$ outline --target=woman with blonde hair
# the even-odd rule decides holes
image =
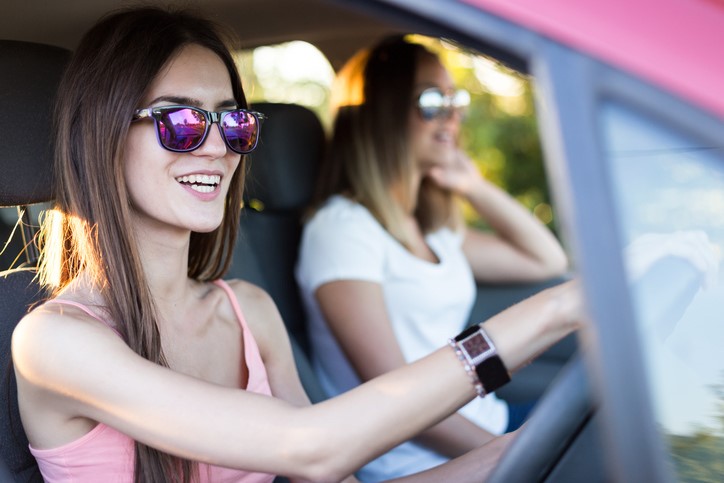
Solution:
[[[333,396],[424,356],[449,332],[465,328],[474,300],[476,282],[537,282],[564,274],[568,259],[554,236],[536,218],[507,194],[483,178],[458,144],[462,115],[470,100],[468,93],[457,88],[438,57],[424,47],[395,36],[359,53],[341,70],[336,90],[338,108],[329,152],[322,169],[316,206],[304,229],[297,270],[297,277],[308,313],[308,331],[314,365],[326,390]],[[371,481],[407,474],[432,467],[519,427],[532,405],[510,406],[492,394],[469,404],[456,414],[365,467],[361,474]],[[463,225],[458,209],[458,199],[466,199],[493,231],[485,233]]]

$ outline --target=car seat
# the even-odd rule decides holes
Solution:
[[[312,197],[318,169],[325,145],[324,129],[315,113],[301,105],[277,103],[255,103],[252,108],[267,115],[268,119],[263,126],[259,145],[250,158],[247,175],[240,229],[228,277],[245,279],[265,289],[276,303],[290,335],[300,376],[310,399],[315,402],[327,398],[308,362],[309,349],[305,329],[305,314],[294,275],[304,211]]]
[[[52,152],[50,139],[52,106],[60,76],[71,54],[66,49],[24,42],[0,40],[0,131],[3,135],[3,148],[0,152],[0,168],[3,174],[0,178],[0,207],[18,206],[26,214],[28,205],[51,201]],[[42,482],[37,465],[29,450],[18,412],[15,380],[11,363],[10,340],[15,326],[32,305],[46,297],[34,279],[37,253],[32,242],[26,251],[27,260],[23,267],[0,272],[0,384],[0,476],[5,469],[17,481]],[[33,235],[30,220],[27,214],[24,218],[24,228],[29,241]]]

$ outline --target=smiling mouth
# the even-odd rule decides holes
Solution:
[[[184,185],[188,186],[195,191],[202,193],[209,193],[215,190],[220,183],[221,176],[217,175],[190,175],[186,176],[177,177],[176,181]]]

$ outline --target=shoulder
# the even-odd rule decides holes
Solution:
[[[333,227],[342,224],[346,224],[369,223],[376,224],[377,222],[368,210],[361,204],[342,195],[334,195],[327,200],[313,215],[306,225],[316,228],[328,226]]]
[[[51,377],[56,370],[67,370],[76,362],[81,363],[83,359],[79,354],[89,354],[91,347],[94,351],[99,347],[127,347],[125,343],[111,328],[75,307],[52,304],[44,304],[31,311],[17,324],[12,337],[12,356],[16,369],[20,374]]]
[[[256,285],[246,281],[238,279],[232,279],[226,281],[235,296],[247,324],[252,333],[261,347],[263,342],[285,330],[283,324],[281,317],[275,303],[269,294],[262,288]]]
[[[241,279],[231,279],[223,281],[229,286],[236,297],[241,307],[246,308],[259,305],[264,305],[269,303],[273,303],[268,293],[262,288],[257,285]]]
[[[307,252],[324,254],[331,250],[351,244],[355,245],[361,241],[365,244],[377,244],[383,242],[386,238],[386,231],[382,226],[362,204],[340,195],[335,195],[327,200],[323,206],[305,223],[301,243],[301,252],[304,256]]]
[[[63,304],[47,303],[37,307],[23,317],[14,330],[13,337],[15,339],[44,341],[46,339],[67,339],[69,334],[75,336],[87,333],[94,335],[108,336],[116,339],[120,339],[116,333],[106,324],[77,307]]]
[[[378,282],[384,278],[385,264],[389,253],[395,249],[397,243],[362,205],[340,195],[331,198],[306,226],[300,244],[295,275],[304,293],[312,293],[322,284],[336,280],[364,280]]]

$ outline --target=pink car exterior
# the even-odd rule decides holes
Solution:
[[[719,116],[724,118],[724,98],[721,94],[724,75],[724,2],[716,0],[613,0],[604,2],[593,0],[511,0],[462,0],[480,9],[488,11],[634,74],[681,96]]]

